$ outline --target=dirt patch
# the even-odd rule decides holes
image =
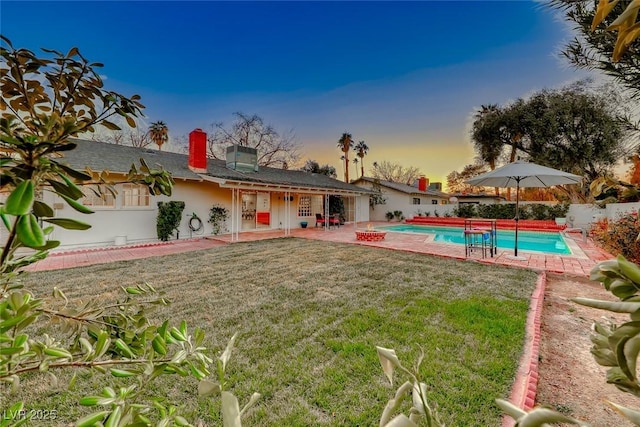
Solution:
[[[597,426],[625,427],[633,426],[604,402],[608,400],[633,408],[640,408],[640,399],[620,391],[612,385],[606,383],[606,369],[595,362],[590,352],[591,344],[590,338],[593,321],[606,322],[605,317],[620,323],[628,319],[626,315],[612,317],[607,311],[589,308],[571,302],[570,298],[578,296],[607,300],[614,300],[613,296],[603,289],[599,283],[561,275],[549,274],[542,315],[538,393],[537,402]]]

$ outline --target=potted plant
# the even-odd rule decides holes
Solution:
[[[307,228],[308,224],[308,222],[306,221],[301,221],[300,224],[301,228]]]
[[[388,211],[385,215],[385,216],[387,220],[387,221],[391,221],[394,217],[394,213],[392,211]]]

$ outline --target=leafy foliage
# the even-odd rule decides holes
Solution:
[[[364,158],[367,154],[369,150],[369,148],[365,141],[359,141],[354,147],[356,154],[360,159],[361,177],[365,176],[364,175]],[[354,158],[354,162],[358,161]]]
[[[320,174],[328,176],[332,178],[337,178],[336,168],[332,166],[327,164],[323,165],[319,165],[319,163],[314,160],[309,159],[305,163],[305,165],[300,169],[306,172]]]
[[[151,140],[157,145],[160,151],[162,147],[162,145],[167,142],[169,138],[168,129],[167,125],[163,121],[158,121],[151,124],[149,128],[148,134]]]
[[[609,203],[614,203],[635,202],[640,201],[640,186],[622,181],[607,175],[599,177],[590,183],[590,189],[591,194],[595,199],[596,203],[601,206],[605,206]]]
[[[394,350],[381,347],[376,347],[379,360],[385,375],[392,385],[395,370],[399,371],[409,378],[409,379],[398,388],[393,399],[389,400],[384,410],[380,420],[380,426],[418,426],[423,421],[427,426],[440,427],[444,427],[445,424],[440,421],[438,413],[429,403],[427,397],[427,385],[420,379],[420,367],[424,358],[424,354],[422,351],[415,366],[411,369],[405,368],[401,363]],[[394,414],[400,408],[404,398],[411,396],[412,402],[412,406],[409,412],[409,416],[401,414],[391,418]]]
[[[478,111],[473,127],[472,136],[478,157],[492,166],[502,159],[507,162],[515,161],[518,155],[527,157],[535,163],[564,170],[568,167],[570,172],[587,177],[592,180],[605,173],[619,160],[625,156],[626,144],[634,141],[626,141],[627,131],[620,121],[617,111],[618,105],[600,94],[590,92],[584,81],[558,90],[541,90],[527,99],[520,99],[510,104],[500,107],[496,106],[486,111]]]
[[[573,65],[579,68],[590,69],[598,69],[611,76],[618,82],[631,90],[637,99],[640,95],[640,58],[638,54],[639,44],[638,40],[637,3],[630,0],[623,0],[611,2],[605,1],[596,2],[589,0],[553,0],[549,3],[554,7],[562,11],[566,20],[571,23],[577,35],[562,49],[562,55]],[[627,52],[623,54],[622,48],[625,44]],[[617,30],[618,34],[607,30]]]
[[[182,213],[185,207],[185,203],[181,201],[170,201],[168,202],[158,202],[158,206],[157,225],[156,224],[158,238],[163,241],[167,241],[173,232],[178,229],[180,222]]]
[[[640,262],[640,240],[637,239],[640,235],[640,223],[637,214],[630,214],[613,221],[602,221],[594,226],[592,230],[592,234],[595,240],[599,242],[607,251],[613,254],[621,254],[627,258],[635,262]]]
[[[351,133],[344,132],[337,143],[337,147],[345,154],[340,158],[344,161],[345,167],[344,165],[345,182],[349,182],[349,151],[354,145]]]
[[[461,204],[453,210],[455,216],[467,218],[478,217],[483,218],[506,219],[513,219],[515,216],[515,203],[507,204],[482,204],[478,205],[468,204]],[[556,218],[565,217],[570,205],[566,203],[559,203],[551,206],[544,204],[532,204],[520,205],[519,214],[519,219],[552,220]]]
[[[225,230],[225,224],[229,214],[228,210],[224,207],[220,205],[213,205],[209,213],[209,218],[208,222],[212,225],[212,233],[215,235],[221,234],[220,233]]]
[[[462,193],[466,192],[473,193],[476,189],[475,187],[466,183],[467,180],[486,172],[487,172],[486,167],[480,164],[468,164],[470,165],[465,165],[461,172],[453,171],[447,175],[447,187],[449,191],[455,193],[459,192]]]
[[[79,398],[82,405],[101,408],[79,421],[77,425],[189,425],[176,407],[163,401],[161,397],[150,399],[147,394],[155,379],[163,375],[190,376],[202,381],[211,373],[214,360],[203,345],[204,333],[198,328],[188,330],[186,322],[153,324],[147,316],[151,308],[169,303],[148,284],[123,287],[124,297],[111,302],[96,298],[85,302],[69,301],[61,289],[54,287],[50,298],[36,298],[30,289],[24,288],[20,279],[25,267],[46,257],[49,250],[58,246],[60,242],[47,239],[56,226],[68,229],[87,230],[91,225],[74,219],[56,217],[54,209],[37,196],[43,191],[50,192],[79,213],[93,213],[79,201],[85,195],[80,186],[93,183],[102,184],[114,193],[113,183],[107,181],[108,173],[81,172],[65,165],[60,157],[77,146],[69,138],[94,129],[99,124],[111,129],[119,128],[107,118],[116,115],[123,116],[130,126],[143,107],[137,95],[127,98],[117,93],[104,90],[102,81],[95,69],[102,64],[88,62],[75,47],[66,54],[50,50],[43,50],[49,57],[39,58],[31,51],[13,48],[9,40],[2,36],[3,45],[0,52],[4,61],[0,76],[2,91],[0,131],[0,189],[9,195],[0,207],[0,218],[9,235],[0,252],[0,386],[0,394],[9,396],[7,386],[15,390],[20,386],[20,378],[29,373],[46,373],[53,383],[57,383],[56,370],[71,369],[76,371],[70,387],[88,370],[113,376],[116,387],[105,387],[100,393]],[[151,169],[141,160],[140,171],[132,165],[126,181],[148,186],[151,195],[170,195],[173,181],[169,173],[160,168]],[[238,402],[220,385],[225,423],[240,426],[239,414],[231,414]],[[46,334],[33,335],[33,330],[56,330],[68,338],[60,340]],[[218,378],[223,377],[230,350],[217,361]],[[25,405],[18,401],[10,407],[17,411]]]

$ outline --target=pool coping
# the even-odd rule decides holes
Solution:
[[[546,234],[558,234],[566,244],[569,249],[570,253],[566,254],[545,252],[541,251],[536,251],[518,248],[519,252],[536,255],[541,255],[564,256],[575,257],[581,259],[589,259],[585,252],[580,248],[572,237],[564,235],[561,231],[547,230],[522,230],[519,232],[530,232]],[[384,226],[376,229],[383,231],[413,235],[422,235],[426,236],[424,243],[429,243],[447,245],[464,245],[464,243],[459,243],[436,241],[434,239],[436,234],[430,233],[392,230]],[[444,228],[454,228],[459,229],[459,226],[445,225],[438,225],[426,224],[423,226],[428,226]],[[495,247],[500,251],[508,251],[513,248]],[[385,226],[388,227],[400,226],[401,224]],[[408,224],[414,226],[422,226],[424,225],[412,224]],[[512,231],[514,230],[506,229],[502,231]]]

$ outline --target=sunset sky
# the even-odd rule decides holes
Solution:
[[[356,142],[364,139],[371,149],[364,162],[368,171],[374,161],[387,160],[418,167],[432,181],[444,181],[448,173],[474,161],[469,134],[472,113],[482,104],[502,104],[545,87],[557,87],[583,76],[558,57],[558,50],[571,35],[568,26],[537,1],[304,2],[150,2],[83,1],[69,2],[1,1],[1,33],[11,39],[14,46],[37,50],[42,47],[65,51],[76,45],[89,60],[105,63],[102,72],[106,87],[126,95],[141,94],[148,122],[161,120],[167,123],[172,138],[181,137],[198,126],[208,132],[213,122],[230,122],[235,111],[259,115],[281,132],[293,130],[302,148],[302,163],[306,158],[333,165],[342,177],[341,151],[335,145],[343,132],[350,132]]]

